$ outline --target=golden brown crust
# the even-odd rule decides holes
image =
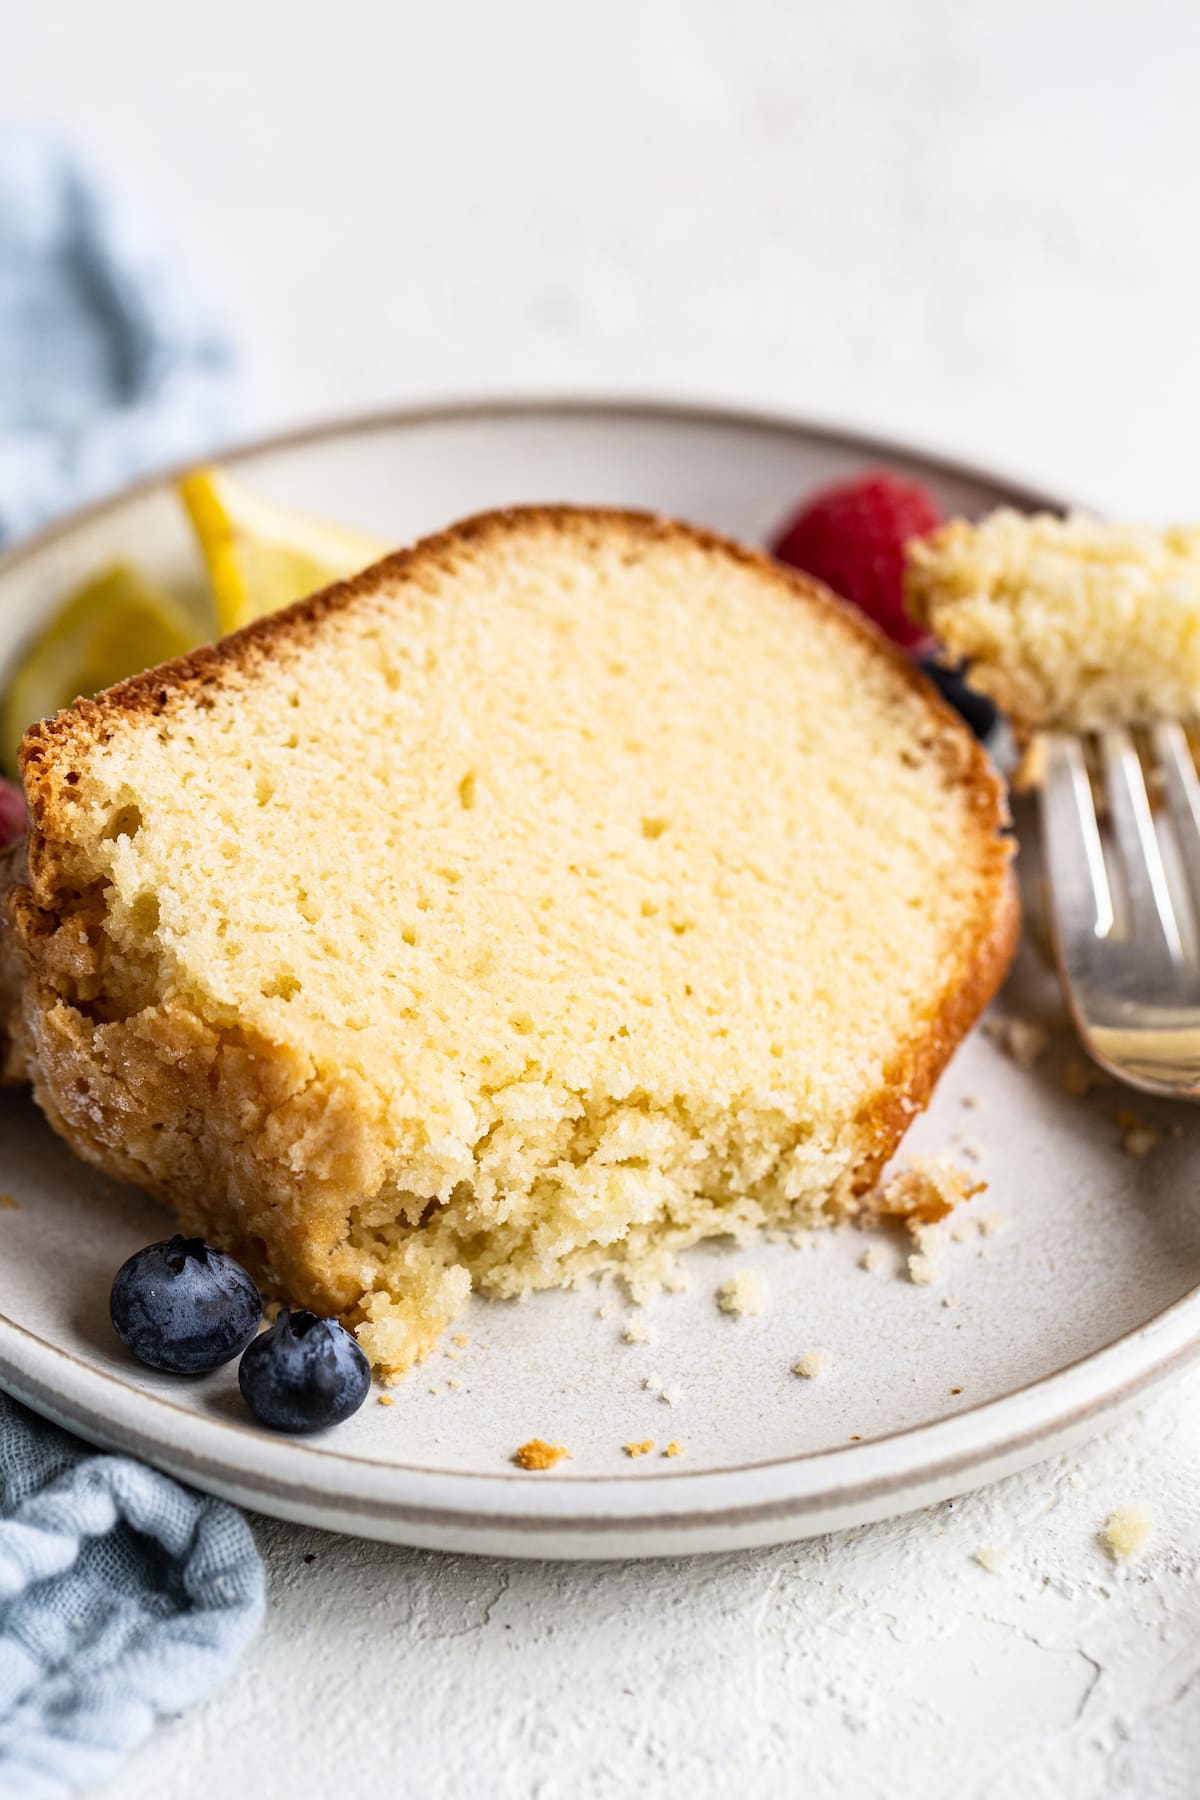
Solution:
[[[8,904],[28,880],[27,844],[23,840],[0,855],[0,1085],[17,1085],[29,1079],[21,1032],[17,1027],[27,970],[26,958],[22,952],[18,934],[7,921]]]
[[[954,969],[939,1004],[929,1011],[926,1036],[900,1051],[890,1065],[884,1088],[858,1117],[876,1146],[856,1171],[852,1190],[859,1195],[871,1189],[917,1115],[928,1106],[936,1084],[958,1045],[993,998],[1004,979],[1015,952],[1021,928],[1021,911],[1016,877],[1010,869],[1005,874],[996,924],[982,940],[975,956],[964,956]]]

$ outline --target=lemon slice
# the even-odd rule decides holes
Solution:
[[[194,527],[209,570],[219,631],[225,634],[376,562],[389,546],[373,537],[309,516],[265,498],[218,468],[201,468],[180,481],[178,491]]]
[[[98,574],[72,593],[42,634],[17,663],[0,703],[0,747],[6,767],[15,772],[17,748],[25,731],[33,722],[52,715],[80,695],[90,696],[137,671],[171,659],[196,646],[203,635],[181,607],[128,564],[114,564]]]

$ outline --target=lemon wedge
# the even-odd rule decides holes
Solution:
[[[225,634],[336,581],[358,572],[384,554],[390,546],[374,538],[281,505],[253,491],[219,468],[200,468],[181,480],[177,489],[198,537],[210,576],[219,633]]]
[[[201,643],[204,635],[182,607],[128,564],[113,564],[73,591],[48,626],[16,664],[0,703],[0,751],[9,770],[15,772],[17,748],[26,729],[36,721],[52,715],[81,694],[90,696],[139,670],[172,659]]]

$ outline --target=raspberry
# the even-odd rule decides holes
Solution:
[[[20,787],[0,777],[0,850],[6,849],[26,836],[28,824],[24,797]]]
[[[938,507],[924,488],[884,470],[875,470],[819,491],[791,517],[772,545],[775,557],[810,574],[859,607],[896,644],[909,649],[924,642],[924,633],[907,618],[903,605],[904,545],[908,539],[929,533],[942,522]]]

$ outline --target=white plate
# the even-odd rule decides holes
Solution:
[[[285,1518],[408,1543],[519,1555],[600,1557],[710,1550],[785,1540],[917,1507],[1005,1473],[1093,1432],[1200,1345],[1200,1211],[1193,1194],[1198,1117],[1135,1101],[1139,1114],[1167,1129],[1162,1143],[1143,1161],[1121,1154],[1114,1092],[1068,1098],[1055,1055],[1024,1071],[982,1031],[963,1046],[909,1147],[951,1150],[956,1135],[972,1140],[991,1188],[973,1209],[1004,1214],[1003,1231],[949,1248],[942,1282],[918,1287],[905,1278],[905,1240],[829,1231],[801,1250],[784,1243],[698,1249],[685,1259],[691,1289],[648,1308],[653,1344],[624,1341],[625,1306],[600,1289],[539,1296],[522,1305],[476,1301],[460,1326],[471,1342],[452,1360],[441,1350],[381,1407],[373,1399],[344,1427],[316,1441],[276,1439],[246,1422],[231,1369],[198,1383],[161,1378],[126,1359],[107,1322],[107,1287],[123,1257],[171,1228],[161,1209],[76,1163],[21,1094],[0,1098],[0,1184],[21,1206],[0,1212],[0,1375],[13,1393],[102,1446],[133,1451],[201,1487]],[[954,511],[1044,498],[936,459],[786,422],[661,406],[582,404],[464,406],[338,425],[239,453],[243,474],[274,495],[401,541],[485,505],[536,500],[624,503],[662,509],[760,541],[807,488],[880,459],[916,470]],[[39,539],[0,568],[0,664],[67,587],[108,557],[127,555],[174,582],[200,578],[194,550],[168,487],[154,482]],[[734,1320],[717,1312],[713,1290],[733,1269],[763,1272],[771,1300],[764,1316]],[[1028,945],[1005,1003],[1025,1010],[1053,1005],[1053,985]],[[513,1449],[534,1434],[567,1443],[574,1458],[551,1473],[522,1474],[510,1464]],[[816,1347],[831,1352],[830,1371],[814,1382],[790,1373],[798,1357]],[[681,1391],[673,1407],[641,1385],[646,1375]],[[861,1269],[868,1241],[884,1245],[884,1272]],[[631,1462],[621,1446],[647,1438],[656,1452]],[[676,1460],[661,1455],[672,1438],[685,1447]]]

